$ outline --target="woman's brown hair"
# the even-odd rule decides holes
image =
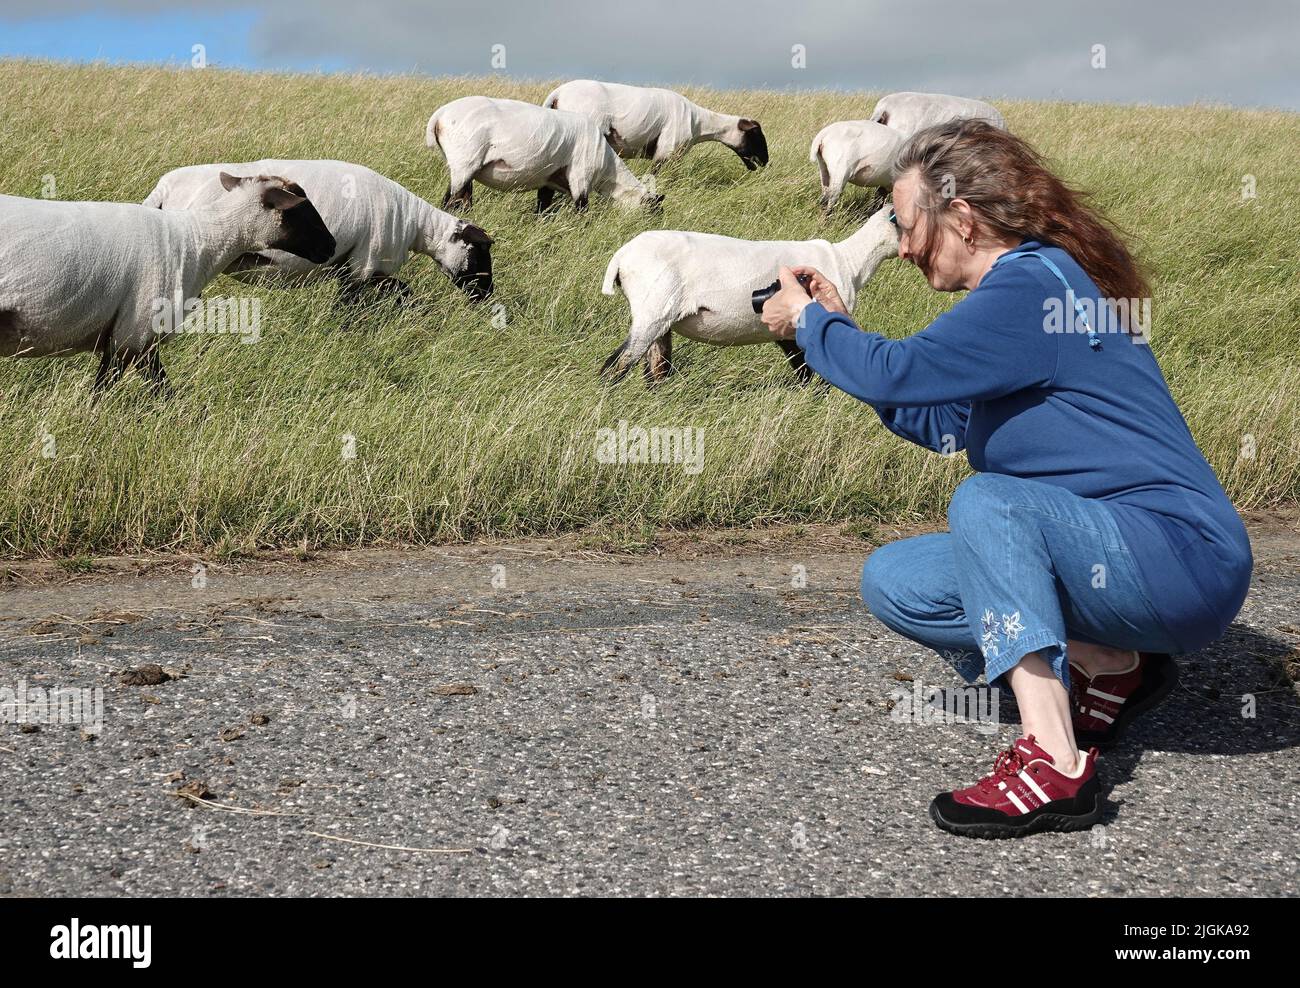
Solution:
[[[917,256],[924,271],[939,244],[948,205],[954,197],[969,202],[977,223],[1004,237],[1035,240],[1064,249],[1088,273],[1106,299],[1148,299],[1149,285],[1122,239],[1119,229],[1086,201],[1086,194],[1068,186],[1048,169],[1040,154],[1023,140],[982,120],[959,120],[936,125],[918,132],[900,148],[895,160],[895,176],[915,170],[919,177],[917,207],[927,218],[927,237]]]

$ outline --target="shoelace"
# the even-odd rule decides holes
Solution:
[[[1014,746],[998,754],[995,761],[992,773],[979,781],[978,785],[982,790],[991,791],[1002,779],[1016,775],[1024,768],[1025,763],[1021,754]]]

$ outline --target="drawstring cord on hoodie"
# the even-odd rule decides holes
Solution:
[[[1087,329],[1088,343],[1090,348],[1095,351],[1102,349],[1102,343],[1095,329],[1087,317],[1086,311],[1078,297],[1074,295],[1073,290],[1058,266],[1046,257],[1035,251],[1023,251],[1015,253],[1005,254],[998,259],[997,263],[1008,257],[1034,257],[1041,261],[1048,269],[1062,284],[1073,299],[1077,317]]]

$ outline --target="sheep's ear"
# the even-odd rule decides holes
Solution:
[[[750,119],[741,119],[739,122],[739,129],[743,132],[761,128],[758,121]]]
[[[470,244],[482,246],[491,246],[494,242],[493,238],[483,229],[472,224],[464,224],[455,231],[454,238]]]
[[[227,191],[231,191],[240,185],[245,181],[243,178],[232,175],[223,171],[220,174],[220,181],[223,187]]]
[[[307,201],[304,196],[297,195],[285,189],[277,187],[272,187],[267,189],[263,195],[263,203],[268,207],[283,211],[291,209]]]

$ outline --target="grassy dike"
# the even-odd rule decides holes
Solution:
[[[818,216],[816,168],[806,159],[811,136],[828,121],[867,116],[877,93],[686,91],[697,102],[761,119],[772,151],[771,166],[753,174],[720,145],[704,145],[658,176],[666,207],[660,217],[627,215],[599,202],[585,218],[567,210],[538,221],[531,197],[477,189],[472,218],[493,233],[498,309],[472,305],[423,257],[405,269],[418,304],[371,306],[345,328],[330,283],[296,290],[250,288],[220,277],[207,294],[261,298],[262,339],[191,335],[168,343],[162,357],[179,395],[169,403],[153,402],[133,376],[96,406],[88,402],[93,357],[0,362],[0,556],[187,550],[219,555],[287,545],[406,544],[588,529],[613,544],[642,545],[657,526],[741,526],[799,520],[863,524],[941,516],[949,493],[968,471],[964,456],[938,457],[893,438],[866,407],[839,393],[797,388],[775,345],[721,350],[677,340],[678,376],[652,391],[636,375],[609,389],[595,372],[627,332],[626,302],[599,294],[605,264],[618,246],[650,226],[761,238],[844,238],[864,219],[860,191],[829,221]],[[1003,102],[1006,120],[1130,231],[1154,283],[1152,344],[1192,430],[1240,509],[1300,499],[1300,236],[1295,217],[1300,116],[1280,112]],[[478,79],[256,74],[208,70],[69,66],[0,62],[0,192],[36,197],[52,175],[59,198],[140,201],[166,169],[185,163],[277,157],[333,157],[370,165],[438,205],[447,183],[443,162],[422,143],[425,120],[440,103],[471,92],[539,101],[553,85]],[[862,294],[855,315],[864,326],[898,338],[917,331],[957,299],[931,292],[915,268],[891,261]],[[602,465],[595,456],[598,428],[634,425],[703,429],[704,457],[698,474],[670,465]],[[1254,176],[1255,198],[1242,198],[1244,176]],[[355,458],[344,457],[345,436],[355,437]]]

